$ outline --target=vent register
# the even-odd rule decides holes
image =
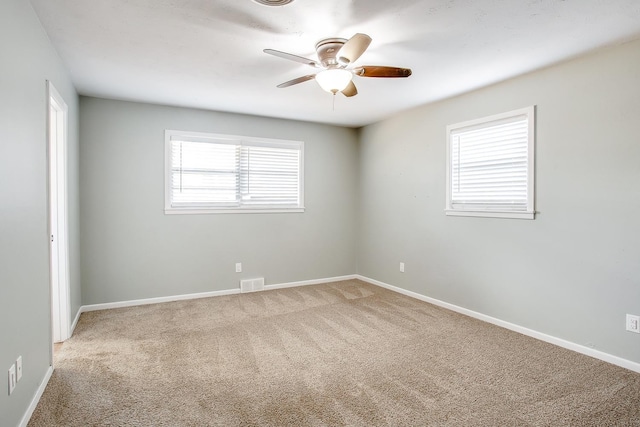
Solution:
[[[253,279],[246,279],[240,281],[240,287],[241,293],[255,292],[264,290],[264,278],[257,278]]]

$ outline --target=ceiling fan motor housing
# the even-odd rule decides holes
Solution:
[[[316,50],[318,58],[320,62],[324,67],[329,68],[334,68],[339,65],[336,56],[339,51],[342,47],[347,41],[347,39],[339,38],[329,38],[319,41],[316,45]]]

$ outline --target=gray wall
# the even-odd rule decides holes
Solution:
[[[357,150],[357,134],[355,130],[324,125],[136,103],[81,97],[81,206],[83,304],[90,304],[238,288],[241,278],[265,277],[266,284],[272,284],[353,274],[355,270],[355,210]],[[164,129],[196,131],[305,141],[305,213],[164,215]],[[234,262],[243,262],[243,273],[235,273]]]
[[[51,337],[47,211],[46,108],[46,80],[51,80],[69,106],[69,219],[70,229],[72,318],[80,307],[78,179],[78,97],[63,66],[27,0],[3,0],[0,4],[0,50],[2,57],[0,68],[0,133],[2,137],[0,144],[0,343],[0,426],[16,426],[27,409],[50,364]],[[23,358],[24,374],[11,397],[7,392],[7,370],[20,354]]]
[[[361,130],[360,148],[360,215],[358,237],[358,272],[362,275],[640,363],[640,335],[625,331],[625,313],[640,314],[640,186],[640,42],[633,42],[445,101],[417,108]],[[448,217],[444,215],[446,125],[537,104],[537,217],[534,221],[460,217]],[[399,273],[398,262],[406,262],[406,274]]]

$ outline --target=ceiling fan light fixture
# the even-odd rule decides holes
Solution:
[[[316,74],[315,79],[323,90],[334,94],[343,91],[349,84],[352,78],[352,74],[350,71],[342,69],[327,69],[329,70],[324,70]]]

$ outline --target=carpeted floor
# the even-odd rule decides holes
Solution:
[[[381,426],[640,426],[640,375],[594,359],[356,280],[320,285],[86,313],[82,315],[73,337],[66,342],[56,357],[56,369],[28,426]]]

